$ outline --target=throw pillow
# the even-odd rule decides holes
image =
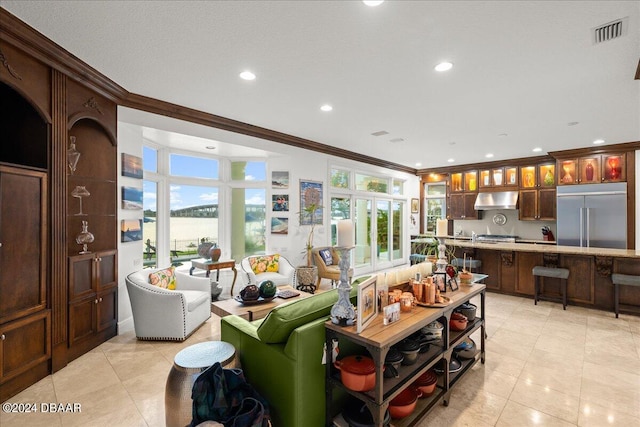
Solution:
[[[254,257],[249,258],[249,262],[253,272],[256,274],[267,272],[279,272],[279,254],[274,254],[274,255]]]
[[[149,274],[149,283],[152,285],[171,290],[175,290],[176,286],[175,267],[172,266],[166,269],[159,270],[154,273]]]
[[[330,266],[333,265],[332,255],[330,249],[321,249],[323,250],[319,250],[319,253],[324,262],[326,266]]]

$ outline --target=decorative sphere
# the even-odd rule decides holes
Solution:
[[[275,296],[277,289],[276,285],[270,280],[265,280],[260,283],[259,288],[260,296],[266,299],[267,298],[271,298]]]
[[[247,285],[244,289],[240,291],[240,295],[243,300],[249,301],[256,300],[259,298],[260,294],[258,287],[254,285]]]

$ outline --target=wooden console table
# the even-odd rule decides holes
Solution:
[[[342,327],[329,321],[325,322],[326,336],[327,360],[331,360],[332,339],[347,340],[360,345],[369,352],[376,367],[376,383],[372,390],[364,392],[346,390],[340,379],[340,372],[330,363],[326,364],[327,383],[326,388],[326,425],[331,426],[337,411],[332,407],[333,389],[339,387],[366,404],[372,414],[375,425],[382,426],[382,421],[389,402],[423,373],[441,362],[447,368],[453,355],[453,349],[474,332],[480,328],[480,341],[478,351],[473,359],[463,361],[463,367],[459,372],[451,373],[447,369],[439,376],[436,392],[426,399],[420,399],[414,413],[400,420],[394,420],[394,426],[412,426],[420,423],[421,419],[441,400],[448,405],[452,387],[468,372],[475,363],[485,361],[485,284],[476,283],[471,286],[461,285],[459,290],[444,294],[451,299],[451,304],[443,308],[414,307],[410,313],[402,313],[399,321],[383,326],[382,314],[378,314],[371,325],[358,334],[355,326]],[[435,320],[443,324],[444,328],[440,344],[432,344],[426,353],[420,353],[416,363],[398,368],[399,378],[385,378],[383,374],[385,358],[391,346],[401,341]],[[480,296],[480,305],[475,320],[469,323],[465,331],[449,331],[449,320],[454,309],[475,296]],[[486,279],[486,275],[477,275],[474,280]]]
[[[206,277],[209,277],[211,270],[216,270],[217,274],[216,277],[216,281],[219,281],[219,274],[221,269],[229,268],[233,270],[234,275],[232,284],[230,292],[232,296],[235,283],[237,276],[236,264],[235,260],[216,261],[216,262],[208,260],[202,259],[195,259],[191,260],[192,266],[189,271],[189,275],[193,275],[193,270],[196,268],[206,270]]]

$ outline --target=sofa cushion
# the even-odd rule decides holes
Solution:
[[[330,249],[321,249],[323,250],[319,250],[319,254],[327,267],[333,265],[333,261],[331,251]]]
[[[161,270],[149,274],[149,283],[152,285],[167,289],[174,290],[176,289],[176,284],[175,267],[171,265],[171,267]]]
[[[253,272],[257,274],[268,272],[279,272],[279,262],[280,254],[275,254],[273,255],[269,255],[253,257],[249,257],[249,262]]]
[[[193,311],[207,301],[210,300],[210,294],[200,291],[189,290],[185,290],[180,292],[184,295],[186,302],[188,311],[191,312]]]
[[[338,299],[337,288],[333,290],[317,294],[311,297],[294,301],[277,307],[272,310],[257,329],[257,334],[261,341],[265,343],[282,343],[286,342],[291,332],[302,325],[324,316],[329,316],[332,307]],[[369,278],[369,276],[365,276],[357,279],[353,282],[350,297],[353,298],[357,295],[357,285],[363,281]]]

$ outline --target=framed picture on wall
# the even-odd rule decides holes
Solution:
[[[126,153],[122,153],[122,176],[130,177],[138,179],[143,179],[143,173],[142,158],[132,155]]]
[[[322,205],[323,197],[323,183],[321,182],[305,180],[300,180],[300,225],[323,225],[323,209]]]
[[[289,189],[289,171],[272,171],[272,188],[283,189]]]
[[[274,234],[288,234],[288,225],[289,219],[284,217],[272,217],[271,220],[271,233]]]
[[[139,210],[143,209],[143,192],[141,188],[130,187],[122,186],[122,209],[131,210]]]
[[[412,198],[411,201],[411,213],[419,213],[419,199],[415,198]]]
[[[130,219],[128,220],[121,220],[121,242],[129,242],[142,240],[142,227],[143,219]]]
[[[272,194],[272,211],[277,212],[275,211],[288,212],[289,210],[289,194]]]

